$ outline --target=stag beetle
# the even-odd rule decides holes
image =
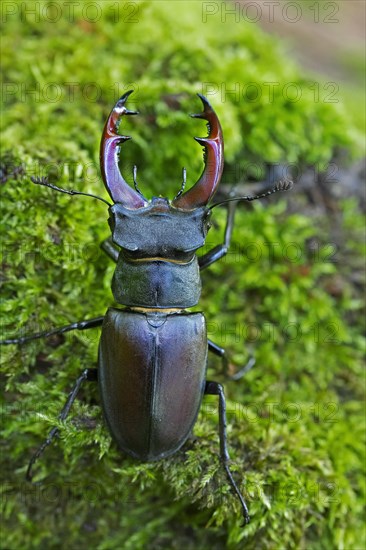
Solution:
[[[204,314],[186,311],[198,303],[201,291],[200,272],[227,254],[233,228],[235,206],[242,200],[251,201],[289,188],[292,182],[283,182],[261,195],[233,198],[208,206],[216,191],[223,171],[223,134],[217,115],[205,97],[199,93],[204,112],[190,116],[207,120],[208,137],[195,139],[204,147],[205,166],[201,176],[193,187],[184,192],[185,170],[181,189],[172,201],[154,196],[150,202],[143,196],[136,182],[136,166],[134,170],[134,189],[127,184],[119,169],[120,147],[130,137],[117,133],[122,116],[139,114],[126,108],[126,102],[132,90],[123,95],[114,106],[106,122],[102,136],[100,154],[102,178],[113,204],[98,196],[60,188],[48,182],[47,178],[32,178],[33,182],[64,193],[87,195],[102,201],[109,206],[109,221],[112,237],[102,243],[102,248],[117,263],[112,283],[112,290],[115,300],[122,308],[109,307],[105,315],[29,336],[4,340],[0,344],[22,344],[33,339],[64,333],[75,329],[84,330],[103,325],[99,347],[98,368],[86,368],[77,380],[59,416],[60,421],[66,418],[84,381],[98,381],[105,420],[114,439],[122,451],[142,461],[161,460],[178,451],[186,441],[195,423],[204,394],[215,394],[219,400],[220,457],[229,482],[240,501],[245,522],[249,522],[248,507],[230,471],[226,434],[225,398],[222,384],[205,379],[208,350],[224,358],[225,351],[207,338]],[[195,252],[203,246],[210,226],[211,210],[223,202],[229,202],[224,242],[198,258]],[[30,460],[26,476],[31,481],[33,465],[59,432],[55,426]]]

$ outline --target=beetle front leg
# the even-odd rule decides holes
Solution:
[[[89,369],[85,369],[79,378],[77,379],[73,388],[69,394],[65,404],[61,411],[58,418],[62,421],[66,419],[84,381],[97,381],[97,368],[91,368]],[[32,481],[32,470],[33,466],[53,440],[59,434],[59,430],[57,427],[53,427],[50,431],[46,439],[33,455],[28,466],[26,476],[27,481]]]
[[[230,484],[232,488],[238,497],[242,506],[244,519],[246,524],[249,523],[250,519],[248,508],[243,496],[240,491],[233,477],[229,467],[230,458],[227,445],[226,418],[226,404],[224,392],[222,385],[216,382],[208,381],[207,380],[204,393],[208,395],[217,395],[219,398],[219,426],[220,448],[220,456]]]
[[[236,201],[228,202],[227,219],[224,238],[224,243],[216,246],[203,255],[198,259],[199,266],[201,270],[206,268],[215,262],[219,260],[227,254],[231,241],[232,233],[234,225],[234,221],[236,208],[239,202]]]

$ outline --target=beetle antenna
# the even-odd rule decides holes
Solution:
[[[179,191],[176,196],[175,196],[173,200],[177,199],[183,193],[186,183],[186,169],[187,168],[183,167],[182,172],[182,182],[181,187]]]
[[[293,182],[289,180],[280,180],[275,187],[261,194],[256,195],[252,196],[245,196],[233,197],[217,203],[213,204],[209,209],[211,210],[217,206],[228,202],[235,201],[251,201],[267,197],[268,196],[277,192],[288,191],[293,187]]]
[[[45,186],[57,191],[67,194],[72,195],[82,195],[91,197],[101,201],[108,205],[109,207],[113,205],[106,200],[101,197],[88,193],[81,192],[73,190],[69,190],[61,188],[52,184],[48,182],[48,177],[32,177],[30,178],[33,183]]]
[[[134,165],[133,168],[133,180],[135,189],[140,196],[146,201],[147,200],[144,196],[139,188],[136,177],[137,177],[137,165]]]

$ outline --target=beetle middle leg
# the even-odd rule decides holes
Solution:
[[[42,338],[46,338],[55,335],[62,334],[68,332],[72,330],[85,330],[90,328],[94,328],[102,325],[105,316],[101,316],[96,318],[72,323],[72,324],[61,327],[56,328],[48,331],[44,331],[27,336],[17,338],[13,338],[7,339],[0,341],[0,345],[19,344],[23,344],[29,341]]]
[[[217,395],[219,398],[219,426],[220,448],[220,455],[227,477],[232,488],[238,497],[242,506],[245,523],[249,523],[250,519],[248,508],[244,498],[234,479],[229,466],[230,458],[227,445],[226,418],[226,402],[223,388],[221,384],[213,381],[206,381],[205,392],[206,395]]]
[[[97,381],[97,368],[89,368],[84,370],[75,383],[74,386],[69,394],[65,404],[57,418],[61,421],[66,419],[75,400],[84,381]],[[53,440],[59,434],[59,430],[55,425],[50,431],[46,439],[33,455],[30,461],[27,469],[26,478],[29,482],[32,480],[32,470],[33,466],[43,453],[46,448],[51,444]]]
[[[222,361],[223,373],[227,379],[232,380],[238,380],[244,376],[255,364],[256,360],[252,355],[245,365],[239,371],[232,375],[228,375],[229,369],[229,365],[226,350],[220,346],[209,339],[208,340],[208,350],[215,354],[216,356],[220,357]]]
[[[61,327],[47,331],[40,332],[32,335],[0,341],[0,345],[13,344],[23,344],[35,339],[46,338],[53,335],[60,334],[73,330],[83,330],[99,326],[103,323],[104,315],[93,319],[77,322]],[[81,386],[84,381],[97,381],[97,369],[93,368],[91,369],[85,369],[81,375],[76,381],[58,418],[62,421],[66,419],[73,404],[77,396]],[[31,481],[32,477],[32,468],[34,464],[43,453],[47,447],[58,434],[60,429],[53,427],[48,434],[47,438],[34,454],[29,463],[26,475],[26,480]]]
[[[226,255],[230,246],[234,224],[235,213],[238,202],[233,201],[228,203],[226,227],[224,237],[224,242],[221,244],[216,246],[199,258],[199,266],[201,270],[206,268]],[[216,355],[220,357],[222,360],[223,371],[226,377],[231,380],[239,380],[243,376],[255,365],[255,358],[251,356],[245,366],[233,375],[228,375],[228,362],[225,349],[208,339],[208,349]]]

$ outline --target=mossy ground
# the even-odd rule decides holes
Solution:
[[[286,213],[286,197],[276,197],[238,209],[231,253],[203,274],[203,292],[200,307],[208,317],[209,337],[228,349],[233,369],[240,368],[252,353],[257,365],[240,381],[227,383],[229,440],[235,474],[248,499],[253,522],[243,530],[238,503],[230,492],[218,459],[217,404],[215,398],[205,398],[194,436],[176,456],[158,463],[141,464],[118,453],[103,423],[96,386],[85,385],[68,421],[60,424],[60,438],[39,462],[35,486],[24,482],[27,461],[56,420],[69,389],[83,368],[96,365],[98,330],[2,349],[3,380],[6,384],[3,412],[2,466],[3,512],[2,548],[91,548],[106,549],[173,548],[363,549],[362,530],[364,423],[363,411],[361,302],[344,257],[361,255],[363,220],[352,198],[337,206],[343,247],[334,249],[326,219]],[[105,196],[98,172],[98,144],[104,120],[118,94],[134,87],[131,104],[142,112],[123,126],[135,139],[124,147],[123,171],[130,180],[135,162],[144,193],[174,196],[180,185],[181,167],[187,167],[189,185],[196,180],[202,165],[201,151],[191,137],[204,134],[204,125],[186,116],[199,108],[194,92],[216,90],[209,97],[221,119],[226,139],[226,183],[238,172],[244,181],[266,162],[325,166],[340,147],[355,155],[358,132],[347,124],[347,113],[341,105],[315,101],[306,80],[278,43],[251,24],[236,27],[213,18],[203,23],[201,3],[174,3],[174,9],[164,2],[129,3],[133,11],[115,11],[116,2],[98,3],[101,15],[94,23],[80,4],[71,23],[65,12],[57,21],[51,5],[48,20],[41,10],[39,22],[19,11],[8,18],[3,37],[6,92],[3,120],[2,196],[3,278],[2,328],[4,336],[27,334],[103,314],[112,301],[110,286],[114,265],[99,249],[99,243],[108,235],[107,212],[103,204],[84,197],[71,198],[30,184],[29,175],[48,175],[56,184]],[[224,94],[236,84],[256,83],[264,91],[264,82],[278,82],[273,100],[264,93],[257,100]],[[215,209],[216,226],[210,232],[207,244],[220,243],[225,225],[225,210]],[[303,89],[301,100],[293,102],[281,92],[290,81]],[[218,359],[210,360],[209,377],[223,381]],[[40,10],[49,4],[39,1]]]

